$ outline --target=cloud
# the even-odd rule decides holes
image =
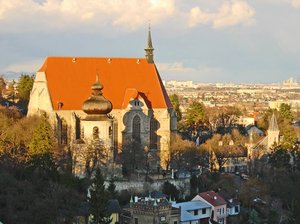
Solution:
[[[4,22],[14,22],[14,24],[27,24],[26,28],[32,29],[31,25],[37,26],[39,31],[44,25],[47,28],[74,27],[86,22],[99,25],[110,25],[132,29],[136,29],[142,26],[145,27],[150,20],[152,25],[161,23],[167,18],[173,15],[175,9],[174,0],[146,0],[142,1],[138,0],[130,0],[126,1],[116,0],[61,0],[47,0],[43,1],[25,0],[0,0],[0,24]],[[19,26],[18,29],[24,29],[25,27]]]
[[[0,72],[4,73],[5,72],[11,71],[16,72],[28,72],[33,73],[37,71],[41,66],[43,62],[44,59],[33,59],[29,60],[20,62],[13,63],[0,70]]]
[[[172,79],[185,80],[204,81],[208,80],[207,77],[212,80],[215,79],[212,77],[218,77],[222,75],[223,73],[222,69],[216,68],[212,68],[204,66],[194,67],[190,67],[186,66],[181,62],[177,62],[173,63],[157,63],[156,65],[158,69],[159,72],[163,78],[168,80]]]
[[[199,7],[194,7],[190,10],[189,21],[189,26],[193,27],[199,25],[206,25],[211,24],[215,28],[221,28],[229,26],[232,26],[240,24],[246,25],[253,24],[255,12],[254,8],[249,5],[246,1],[242,0],[231,0],[224,3],[218,8],[217,12],[212,12],[204,11]]]
[[[264,1],[269,3],[272,4],[279,4],[277,3],[282,4],[288,4],[294,7],[295,8],[300,8],[300,0],[264,0]]]
[[[291,3],[293,7],[298,8],[300,8],[300,0],[290,0],[290,4]]]

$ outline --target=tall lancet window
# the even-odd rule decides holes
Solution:
[[[141,126],[140,128],[141,124],[140,125],[141,121],[141,120],[139,116],[137,115],[133,118],[132,129],[132,136],[133,140],[138,141],[136,142],[140,142],[140,136]]]
[[[68,144],[68,127],[66,122],[62,117],[61,119],[58,115],[57,118],[57,138],[58,144]]]
[[[81,137],[81,129],[80,118],[76,116],[75,117],[75,139],[80,139]]]
[[[62,128],[63,130],[62,125],[62,120],[61,118],[57,116],[57,141],[59,145],[62,144]]]
[[[150,148],[153,149],[157,149],[157,134],[156,132],[158,128],[158,124],[157,120],[153,117],[151,117],[150,122]]]

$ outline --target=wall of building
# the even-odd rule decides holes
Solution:
[[[38,72],[35,79],[32,90],[30,96],[30,100],[28,106],[28,114],[29,116],[39,114],[39,113],[44,111],[48,112],[53,110],[51,101],[47,84],[46,76],[44,72]]]

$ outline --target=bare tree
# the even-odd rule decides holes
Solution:
[[[108,148],[104,146],[103,142],[99,139],[94,139],[89,142],[90,143],[84,144],[78,144],[77,147],[74,147],[73,157],[75,161],[74,167],[76,171],[77,167],[79,167],[80,172],[82,173],[82,167],[84,167],[84,174],[89,180],[96,169],[96,168],[104,165],[108,165],[110,161],[111,155],[111,150]]]
[[[170,159],[171,167],[178,169],[184,169],[191,170],[193,169],[200,164],[200,159],[201,151],[199,147],[196,147],[195,143],[187,140],[183,140],[180,135],[176,135],[171,143],[170,150]]]
[[[222,171],[224,166],[230,158],[236,158],[240,156],[245,154],[245,147],[240,143],[243,140],[239,139],[240,142],[235,143],[234,143],[233,139],[238,136],[233,136],[230,134],[221,135],[219,134],[215,134],[214,136],[205,143],[203,147],[204,147],[209,151],[210,155],[210,170],[214,170],[217,166],[219,171]],[[237,135],[237,133],[234,134]]]
[[[233,127],[236,123],[238,116],[242,114],[241,113],[236,107],[215,107],[211,108],[205,108],[205,113],[210,129],[214,132],[218,131],[219,128],[224,128]]]

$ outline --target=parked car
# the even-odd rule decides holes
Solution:
[[[253,203],[254,202],[258,204],[266,205],[267,203],[267,202],[257,197],[258,198],[253,199]]]
[[[243,180],[248,180],[249,178],[249,176],[245,174],[242,173],[240,176]]]

